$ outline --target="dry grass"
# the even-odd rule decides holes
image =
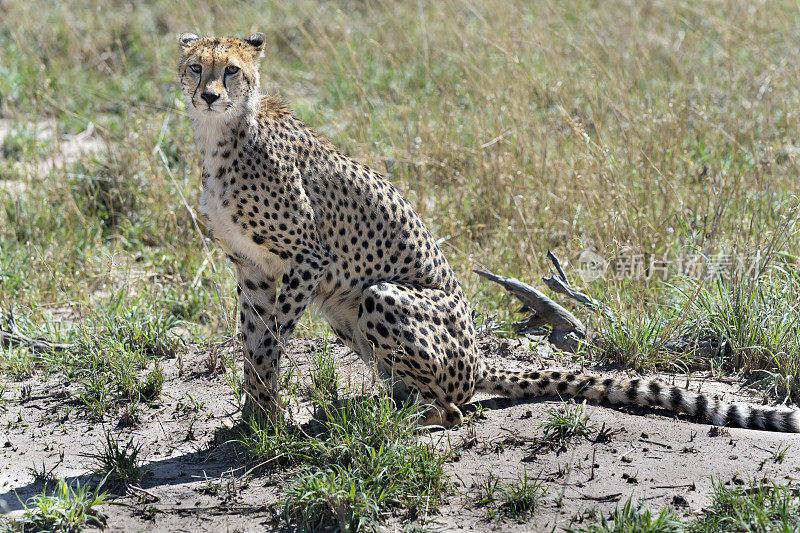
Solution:
[[[232,276],[220,254],[206,249],[191,214],[199,196],[200,169],[175,77],[175,35],[183,31],[244,35],[260,29],[269,35],[262,73],[266,90],[283,94],[303,120],[315,126],[348,153],[386,172],[406,193],[435,233],[477,307],[489,313],[512,305],[470,273],[475,265],[532,280],[545,269],[544,252],[551,249],[574,264],[582,250],[593,250],[608,260],[626,253],[673,261],[687,253],[752,257],[759,251],[795,279],[796,221],[800,87],[797,4],[790,2],[489,1],[395,2],[386,1],[211,3],[184,2],[43,4],[5,0],[5,23],[0,30],[0,113],[16,133],[4,136],[0,166],[0,301],[36,322],[49,324],[92,317],[121,294],[146,299],[187,323],[195,336],[229,333],[233,323]],[[729,327],[708,309],[726,308],[727,291],[697,301],[700,289],[676,292],[655,279],[619,280],[606,277],[588,284],[588,289],[634,323],[646,315],[664,314],[659,331],[670,331],[688,321],[715,320],[716,330]],[[798,349],[765,341],[764,367],[797,377]],[[64,137],[85,131],[90,124],[106,146],[98,153],[63,159]],[[793,330],[797,311],[778,296],[766,307],[787,325],[772,338]],[[735,289],[755,294],[762,289],[747,280],[734,281]],[[46,124],[55,124],[56,135],[48,140]]]

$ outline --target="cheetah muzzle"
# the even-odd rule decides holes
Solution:
[[[725,403],[653,381],[604,378],[557,372],[513,372],[494,368],[479,357],[470,306],[459,283],[430,231],[398,189],[380,174],[342,154],[330,142],[298,120],[278,98],[260,95],[258,65],[265,43],[265,34],[257,33],[246,39],[209,37],[186,34],[179,36],[179,77],[203,165],[202,212],[213,235],[235,266],[240,304],[241,327],[245,340],[244,417],[264,412],[270,416],[278,415],[278,374],[282,347],[309,305],[316,305],[340,339],[390,382],[397,397],[413,395],[432,406],[424,423],[450,427],[463,421],[460,407],[479,390],[517,398],[559,394],[625,404],[651,405],[702,417],[715,424],[800,432],[799,412]]]

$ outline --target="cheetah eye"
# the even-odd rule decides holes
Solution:
[[[232,65],[228,65],[225,70],[225,74],[230,75],[237,73],[240,69],[239,67]]]
[[[201,65],[197,64],[193,64],[188,67],[195,73],[199,73],[198,74],[202,71],[202,69]]]

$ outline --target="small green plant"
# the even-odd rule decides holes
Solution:
[[[315,403],[322,403],[334,401],[338,398],[338,393],[339,377],[336,362],[328,346],[328,339],[326,335],[323,341],[323,345],[321,349],[314,352],[312,356],[312,362],[313,368],[311,376],[310,396]]]
[[[683,533],[687,529],[677,518],[672,508],[664,508],[657,516],[653,516],[651,512],[640,505],[635,506],[629,498],[622,509],[618,508],[607,518],[603,516],[600,523],[592,525],[585,529],[567,529],[571,533]]]
[[[691,524],[691,532],[737,531],[747,532],[790,531],[800,531],[800,496],[796,489],[768,482],[754,482],[748,487],[737,486],[730,488],[723,483],[717,481],[713,483],[714,495],[708,514]]]
[[[221,489],[221,485],[220,481],[213,479],[208,479],[205,483],[200,490],[201,493],[206,495],[215,496],[219,493]]]
[[[522,522],[533,516],[539,504],[547,491],[538,476],[532,479],[527,475],[527,468],[521,473],[515,482],[504,483],[491,473],[480,482],[478,501],[486,507],[487,517],[492,520],[502,516]]]
[[[197,413],[204,409],[206,403],[195,399],[192,395],[185,393],[181,395],[181,396],[176,405],[176,410],[180,411],[184,413]]]
[[[26,379],[34,375],[36,370],[33,358],[27,349],[14,347],[4,348],[0,347],[0,372],[9,377],[19,380]]]
[[[501,493],[501,483],[500,479],[491,473],[478,482],[478,497],[476,501],[479,503],[487,506],[487,515],[491,518],[495,518],[497,515],[497,507],[500,491]]]
[[[119,414],[118,425],[123,428],[138,426],[141,420],[141,403],[137,401],[132,401],[123,405],[122,404]]]
[[[589,438],[596,430],[596,424],[589,422],[589,416],[585,409],[586,405],[586,399],[580,403],[571,405],[566,402],[562,402],[561,408],[547,410],[548,419],[539,425],[545,432],[545,439],[557,442],[565,442],[575,438]]]
[[[773,453],[771,457],[774,463],[778,464],[782,464],[786,457],[787,451],[793,446],[790,444],[783,445],[779,444],[776,449]]]
[[[478,420],[482,420],[486,419],[486,415],[491,410],[478,403],[477,403],[474,410],[466,415],[463,421],[463,425],[468,426],[475,424]]]
[[[103,529],[106,521],[105,515],[98,510],[98,506],[110,503],[106,492],[90,491],[85,487],[76,482],[76,486],[72,489],[64,480],[59,480],[55,489],[51,495],[47,495],[47,488],[43,489],[42,494],[34,497],[24,504],[24,514],[16,523],[12,523],[12,530],[17,528],[24,532],[56,531],[63,532],[76,532],[82,530],[84,526],[95,526]]]
[[[238,410],[241,410],[245,400],[243,387],[244,383],[242,374],[238,371],[235,358],[222,354],[221,359],[224,370],[224,379],[231,397],[230,403]]]
[[[235,441],[251,460],[259,463],[266,467],[275,467],[282,464],[302,462],[310,459],[308,446],[301,433],[284,424],[273,424],[264,422],[260,417],[251,417],[240,425],[239,435]]]
[[[405,509],[409,514],[421,509],[435,509],[447,487],[444,471],[445,458],[429,446],[418,442],[415,437],[420,408],[411,402],[398,408],[385,391],[378,395],[333,403],[320,401],[317,406],[321,413],[314,433],[303,432],[278,424],[260,424],[257,419],[247,421],[237,442],[258,466],[270,468],[287,463],[302,465],[296,481],[284,491],[283,514],[288,521],[312,529],[335,524],[343,531],[367,530],[377,524],[379,516],[389,509]]]
[[[95,341],[83,344],[77,355],[58,362],[67,376],[78,381],[79,391],[78,397],[84,411],[89,418],[96,421],[102,421],[111,408],[123,404],[137,404],[141,402],[149,403],[158,400],[163,389],[164,379],[163,367],[156,360],[151,370],[140,377],[141,373],[149,364],[152,359],[139,352],[131,352],[121,341],[114,339],[93,339]],[[136,406],[130,408],[135,411]]]
[[[154,367],[145,377],[138,389],[139,396],[145,401],[150,402],[157,400],[160,396],[163,388],[164,380],[164,375],[163,370],[160,364],[157,361]]]
[[[504,496],[500,506],[500,511],[507,516],[517,520],[522,521],[533,515],[541,499],[545,495],[546,490],[538,476],[532,480],[527,474],[527,470],[523,468],[523,472],[516,482],[506,485],[504,489]]]
[[[89,418],[94,421],[102,421],[111,403],[111,393],[109,384],[103,376],[95,374],[86,377],[79,385],[78,399],[81,405],[83,410]]]
[[[57,480],[53,473],[55,470],[63,461],[63,452],[60,458],[50,469],[45,464],[43,459],[42,461],[41,468],[34,464],[34,465],[28,468],[28,472],[34,478],[34,482],[41,483],[46,483]]]
[[[103,443],[95,452],[81,454],[82,456],[92,460],[94,469],[92,473],[95,477],[101,480],[101,484],[109,487],[125,489],[130,485],[138,486],[148,473],[148,469],[144,466],[140,457],[141,451],[141,445],[135,444],[132,437],[123,444],[121,440],[116,439],[108,432]]]
[[[628,314],[623,309],[617,320],[609,321],[600,333],[603,356],[614,361],[638,370],[645,369],[651,369],[660,365],[669,357],[663,346],[671,325],[670,321],[671,317],[664,313],[646,314],[636,311]]]
[[[0,384],[0,412],[4,412],[8,408],[4,405],[10,400],[5,396],[8,391],[8,385],[5,381]]]
[[[96,327],[99,332],[98,337],[101,341],[105,338],[116,340],[121,343],[130,351],[137,352],[149,357],[157,357],[174,356],[180,345],[180,341],[173,331],[180,323],[173,315],[166,315],[141,301],[127,304],[123,290],[112,297],[109,303],[96,320]]]
[[[163,387],[164,375],[160,366],[157,362],[154,369],[146,374],[144,378],[140,378],[138,370],[139,362],[128,359],[119,361],[113,364],[113,370],[111,374],[106,376],[118,393],[118,399],[133,402],[145,401],[149,402],[158,398]]]

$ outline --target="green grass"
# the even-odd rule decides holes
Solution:
[[[715,497],[706,517],[692,524],[691,531],[700,532],[725,531],[736,532],[746,532],[797,531],[800,526],[800,499],[798,489],[764,481],[752,484],[748,487],[735,486],[731,488],[718,481],[714,484]]]
[[[132,436],[123,443],[123,438],[116,438],[107,432],[104,442],[94,451],[80,454],[91,462],[92,475],[99,481],[100,486],[105,486],[124,491],[131,485],[138,486],[149,472],[142,459],[141,454],[142,444],[135,444]]]
[[[603,516],[600,522],[585,529],[569,529],[570,532],[595,533],[681,533],[686,531],[686,526],[678,520],[671,508],[665,508],[657,515],[652,514],[650,510],[633,504],[629,498],[622,508],[618,508],[607,518]]]
[[[117,407],[125,409],[135,404],[149,404],[160,399],[164,381],[161,359],[175,356],[183,347],[183,341],[174,333],[180,322],[172,318],[166,318],[153,306],[143,304],[141,300],[126,301],[117,296],[94,317],[67,331],[43,331],[25,320],[16,319],[18,327],[27,334],[71,341],[74,347],[62,353],[35,355],[22,348],[0,349],[0,371],[14,379],[23,379],[38,374],[43,380],[54,374],[60,375],[66,385],[75,381],[78,391],[77,398],[85,415],[92,420],[102,421]]]
[[[336,406],[327,404],[328,418],[322,423],[318,433],[289,440],[290,451],[283,452],[293,463],[303,465],[296,478],[285,492],[284,517],[311,529],[324,524],[336,524],[344,531],[355,531],[376,526],[387,512],[401,512],[406,516],[424,515],[436,511],[449,484],[444,474],[444,457],[428,445],[419,442],[413,434],[420,413],[414,405],[397,409],[389,397],[382,395],[374,398],[347,400]],[[269,456],[274,456],[274,448],[268,448]]]
[[[0,412],[4,412],[7,408],[5,404],[10,401],[6,396],[8,392],[9,388],[7,381],[0,383]]]
[[[558,408],[546,410],[545,414],[549,417],[538,426],[544,430],[544,439],[555,442],[568,442],[574,439],[588,438],[593,434],[597,432],[596,424],[589,421],[589,415],[586,411],[586,399],[580,403],[571,403],[563,402]]]
[[[21,381],[30,377],[36,373],[36,368],[35,359],[27,349],[15,347],[4,348],[0,347],[0,371],[2,371],[3,375],[18,381]]]
[[[492,520],[504,517],[523,522],[532,517],[546,494],[547,490],[542,481],[538,477],[531,479],[528,475],[527,469],[523,468],[522,472],[514,482],[505,483],[491,473],[481,481],[476,502],[486,507],[487,517]]]
[[[800,496],[797,488],[764,481],[754,482],[747,486],[730,486],[717,480],[713,484],[714,493],[711,503],[701,517],[681,522],[672,508],[666,507],[657,515],[640,505],[636,505],[629,499],[622,508],[618,508],[608,517],[603,516],[599,523],[584,529],[568,529],[573,532],[598,533],[626,532],[669,533],[731,532],[752,533],[784,532],[797,531],[800,526]]]
[[[43,459],[40,467],[35,464],[28,468],[28,472],[32,477],[35,483],[45,483],[57,481],[53,473],[58,466],[60,466],[63,461],[63,453],[61,459],[52,466],[46,466],[44,459]]]
[[[399,513],[407,517],[414,517],[435,512],[449,487],[444,471],[444,463],[447,457],[415,436],[420,410],[416,405],[408,404],[398,408],[388,395],[384,392],[376,396],[362,396],[334,402],[315,397],[318,421],[307,430],[285,425],[265,425],[255,419],[246,422],[236,440],[238,447],[246,453],[255,468],[270,471],[292,467],[296,469],[284,490],[283,515],[287,521],[311,530],[336,525],[343,531],[359,531],[376,528],[389,513]]]
[[[311,375],[311,383],[309,389],[310,396],[315,403],[325,404],[337,400],[337,395],[339,383],[339,373],[336,364],[336,360],[332,356],[328,347],[328,338],[326,334],[324,339],[323,346],[313,354],[311,360],[313,367]]]
[[[47,488],[43,489],[42,493],[24,504],[24,514],[18,520],[7,523],[11,531],[32,532],[57,531],[67,533],[82,531],[85,526],[104,527],[106,520],[105,515],[96,508],[109,502],[108,495],[104,492],[93,492],[78,483],[73,487],[69,486],[65,481],[59,480],[53,492],[48,495]]]

